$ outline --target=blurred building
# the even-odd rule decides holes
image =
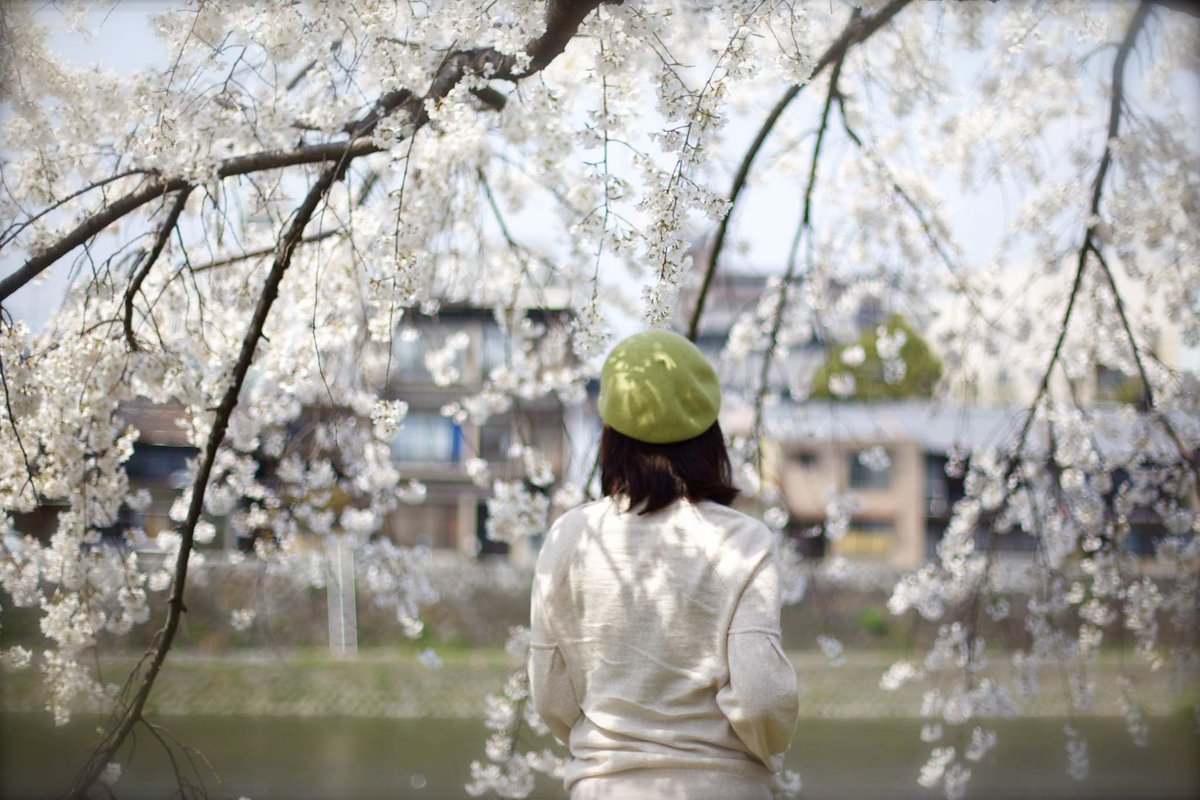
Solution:
[[[722,361],[721,355],[733,326],[744,316],[755,312],[767,287],[767,276],[744,272],[718,272],[709,288],[695,339],[696,344],[718,371],[724,396],[749,399],[760,382],[764,353],[754,350],[744,358],[733,361]],[[786,349],[780,348],[769,370],[767,383],[770,391],[784,397],[805,396],[812,376],[825,360],[826,350],[822,343],[813,336],[802,342],[793,342]],[[700,288],[692,283],[681,288],[674,329],[686,333]]]
[[[970,408],[937,409],[924,400],[877,403],[830,403],[780,404],[767,409],[765,423],[776,472],[770,479],[777,485],[789,514],[787,531],[810,557],[832,556],[876,560],[901,569],[916,568],[936,555],[936,547],[945,532],[953,505],[964,495],[962,472],[945,469],[952,456],[989,441],[1001,441],[1021,422],[1019,410]],[[825,526],[830,504],[838,497],[848,497],[849,528],[835,539],[826,535]],[[1033,539],[1015,532],[999,538],[996,549],[1008,552],[1031,552]],[[733,413],[728,426],[734,432],[749,431],[750,413]]]
[[[518,443],[534,447],[545,455],[556,476],[562,476],[572,460],[571,443],[584,447],[589,443],[585,404],[567,406],[554,394],[516,402],[510,411],[490,417],[484,424],[460,423],[442,413],[443,406],[479,392],[492,369],[507,363],[509,340],[496,321],[492,310],[467,306],[445,306],[433,317],[415,315],[397,338],[387,396],[409,404],[403,426],[392,441],[392,455],[403,476],[424,482],[428,490],[424,504],[400,507],[388,521],[389,534],[400,543],[424,544],[437,551],[456,551],[469,555],[507,554],[510,546],[486,538],[487,500],[492,493],[490,485],[477,486],[465,469],[468,458],[487,460],[492,479],[513,480],[524,475],[521,464],[510,462],[509,448]],[[453,383],[438,386],[426,365],[426,354],[444,345],[450,337],[466,335],[466,344],[457,354],[453,369],[459,375]],[[542,325],[565,324],[569,316],[565,295],[559,303],[547,303],[526,313],[531,322]],[[521,540],[512,556],[523,563],[533,556],[527,542]]]
[[[954,504],[964,496],[964,480],[972,449],[993,447],[1002,452],[1013,443],[1024,421],[1026,409],[938,405],[922,400],[869,403],[780,403],[766,409],[764,423],[767,438],[766,483],[777,488],[788,515],[786,531],[809,557],[841,557],[874,561],[899,569],[913,569],[936,557],[936,548],[947,530]],[[1111,456],[1143,447],[1147,466],[1157,452],[1169,454],[1169,442],[1141,443],[1120,407],[1093,407],[1096,446]],[[1144,557],[1154,556],[1155,542],[1168,532],[1154,508],[1139,505],[1127,516],[1130,531],[1120,544],[1128,553]],[[997,534],[991,550],[1003,557],[1031,558],[1037,548],[1033,532],[1017,529]],[[745,407],[722,412],[722,426],[731,435],[750,433],[752,412]],[[835,537],[826,534],[831,502],[843,497],[849,518],[848,528]],[[1130,476],[1121,468],[1111,475],[1111,488],[1103,498],[1109,505]],[[1027,453],[1043,452],[1047,445],[1036,430],[1029,437]],[[976,543],[983,548],[987,534],[979,530]]]
[[[789,516],[786,532],[812,557],[837,556],[875,561],[900,569],[912,569],[936,557],[936,549],[947,528],[954,503],[963,497],[967,454],[981,446],[1001,447],[1015,435],[1024,419],[1025,408],[1015,401],[938,406],[923,398],[881,402],[814,402],[807,399],[814,374],[827,357],[824,344],[814,337],[789,344],[768,373],[768,402],[764,414],[766,480],[777,486]],[[724,395],[721,423],[727,436],[749,436],[753,429],[753,399],[760,382],[763,352],[754,352],[735,363],[722,363],[719,356],[737,320],[754,312],[768,286],[766,277],[729,271],[717,276],[710,287],[695,341],[720,371]],[[1101,369],[1079,388],[1089,404],[1135,402],[1141,385],[1133,378]],[[1150,509],[1138,509],[1131,521],[1132,533],[1124,545],[1138,554],[1149,555],[1165,528]],[[993,550],[1012,556],[1029,557],[1037,544],[1027,532],[1017,531],[997,536]],[[880,324],[889,312],[881,303],[865,296],[854,316],[860,331]],[[682,291],[676,330],[686,330],[699,288],[691,285]],[[826,535],[831,506],[840,501],[849,511],[849,529]],[[994,363],[988,368],[997,374],[1003,373],[1003,364]],[[1110,404],[1108,413],[1097,404],[1097,414],[1117,415]],[[1116,486],[1127,478],[1121,474],[1112,476]],[[1112,441],[1113,447],[1126,447],[1130,442]]]
[[[486,538],[490,482],[478,486],[466,470],[467,460],[476,457],[487,460],[491,479],[514,480],[523,477],[522,465],[509,459],[509,447],[519,442],[543,452],[556,476],[562,476],[571,459],[571,441],[584,448],[592,446],[596,427],[587,421],[587,402],[570,407],[553,394],[516,402],[510,411],[490,417],[483,425],[457,421],[442,411],[449,404],[479,392],[493,368],[509,362],[509,341],[490,309],[447,304],[434,315],[408,314],[395,339],[385,399],[403,400],[409,407],[401,427],[391,440],[392,457],[405,483],[412,478],[426,485],[426,498],[421,504],[401,504],[384,523],[384,532],[398,543],[427,545],[435,554],[508,555],[523,563],[533,557],[531,548],[523,540],[510,555],[508,545]],[[185,410],[178,404],[156,404],[140,398],[120,403],[119,418],[139,429],[140,435],[127,466],[131,491],[146,489],[152,499],[144,510],[123,509],[113,534],[129,526],[141,527],[151,539],[159,532],[177,527],[168,514],[180,489],[188,484],[186,460],[196,455],[179,423]],[[456,378],[438,385],[426,364],[426,354],[445,346],[449,337],[459,337],[448,372]],[[565,297],[526,312],[526,319],[537,325],[560,325],[569,320]],[[216,540],[204,549],[250,550],[253,542],[235,537],[225,519],[211,519],[219,530]],[[317,419],[351,412],[312,405],[292,425],[288,435],[296,436]],[[22,529],[47,535],[53,530],[54,509],[49,507],[23,519]],[[269,483],[273,462],[267,461],[259,472],[258,478]]]

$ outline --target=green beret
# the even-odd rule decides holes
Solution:
[[[608,356],[602,368],[598,406],[599,415],[612,428],[634,439],[653,444],[673,443],[693,438],[705,432],[717,419],[720,406],[720,389],[716,373],[699,349],[685,337],[666,330],[651,330],[635,334],[618,343]]]

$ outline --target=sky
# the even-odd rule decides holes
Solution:
[[[107,7],[95,9],[89,16],[95,27],[91,40],[73,32],[63,30],[52,37],[54,48],[81,67],[99,61],[114,72],[131,73],[166,61],[165,49],[149,28],[148,17],[165,5],[159,0],[125,0]],[[24,320],[35,332],[43,327],[60,303],[68,283],[67,274],[68,264],[66,259],[42,273],[38,282],[27,284],[4,303],[15,318]],[[9,252],[0,255],[0,274],[7,274],[19,266],[21,260]],[[40,15],[48,24],[60,14],[53,2],[46,2],[41,6]]]
[[[165,0],[124,0],[111,5],[103,5],[89,13],[95,34],[89,38],[65,30],[54,34],[53,45],[79,66],[99,61],[108,69],[124,73],[166,63],[168,58],[162,43],[151,34],[149,16],[170,6]],[[762,273],[781,272],[793,229],[800,214],[800,178],[760,171],[754,174],[753,190],[742,195],[732,229],[736,238],[746,243],[747,250],[736,258],[737,263]],[[1004,233],[1013,208],[998,186],[976,193],[966,193],[951,185],[937,186],[949,199],[944,216],[970,264],[988,258]],[[26,320],[35,331],[42,328],[57,306],[67,285],[67,263],[61,263],[43,273],[41,281],[24,287],[4,304],[16,318]],[[752,139],[766,111],[754,106],[732,114],[724,135],[727,145],[720,156],[733,170],[745,144]],[[536,244],[542,233],[545,216],[533,208],[509,219],[521,238]],[[788,114],[816,118],[818,98],[801,95]],[[631,332],[639,326],[638,319],[617,314],[613,320],[618,336]],[[1182,367],[1200,371],[1200,347],[1182,353]],[[65,5],[46,2],[38,13],[50,25]],[[7,274],[21,262],[10,253],[0,254],[0,274]],[[954,73],[975,73],[965,61]]]

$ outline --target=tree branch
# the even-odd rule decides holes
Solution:
[[[21,452],[26,472],[26,482],[17,493],[17,498],[23,493],[26,485],[30,486],[32,490],[32,495],[35,505],[39,502],[37,486],[34,477],[34,471],[19,431],[16,418],[11,403],[11,396],[4,367],[3,358],[0,356],[0,385],[3,389],[6,410],[14,435],[15,440]]]
[[[730,210],[719,223],[712,246],[709,251],[704,276],[689,325],[687,337],[695,341],[706,300],[727,235],[728,229],[737,201],[746,185],[750,170],[762,147],[786,108],[813,79],[832,64],[841,62],[850,48],[867,40],[899,13],[912,0],[893,0],[869,18],[855,14],[838,37],[821,55],[808,81],[788,88],[764,121],[750,147],[743,157],[729,194]]]
[[[839,50],[833,64],[828,88],[812,153],[803,203],[802,216],[791,245],[787,267],[781,283],[759,377],[759,382],[755,397],[752,434],[757,449],[760,473],[762,464],[762,451],[761,444],[764,401],[767,391],[770,370],[777,346],[791,283],[794,277],[798,260],[798,249],[801,238],[807,233],[811,244],[812,201],[816,182],[821,151],[828,128],[830,114],[833,103],[839,94],[838,83],[849,47],[848,45]],[[855,8],[848,30],[860,19],[860,10]]]
[[[167,618],[158,635],[146,673],[138,690],[117,723],[110,729],[81,772],[68,796],[82,799],[138,721],[158,673],[172,644],[184,608],[183,597],[195,529],[201,515],[208,482],[231,415],[261,336],[271,307],[277,297],[281,281],[304,229],[344,168],[344,163],[326,168],[296,212],[278,248],[274,263],[268,275],[246,333],[228,385],[217,408],[206,444],[203,460],[194,480],[187,516],[180,530],[181,540],[175,566]]]
[[[133,169],[117,173],[108,177],[89,184],[61,198],[27,219],[20,222],[15,222],[8,226],[0,235],[0,249],[8,245],[27,227],[58,208],[76,198],[88,192],[124,178],[139,174],[147,174],[148,170],[140,169]]]
[[[177,179],[172,181],[154,180],[141,188],[103,207],[87,218],[69,233],[29,260],[21,267],[0,281],[0,303],[64,255],[102,231],[110,225],[154,199],[172,191],[184,190],[188,185],[184,179]]]
[[[382,119],[402,109],[406,111],[413,127],[409,135],[428,121],[426,102],[444,99],[468,73],[517,82],[544,69],[565,47],[589,13],[602,4],[620,4],[624,0],[550,0],[547,5],[545,33],[527,47],[530,63],[522,72],[517,69],[517,58],[489,48],[477,48],[456,52],[445,59],[422,98],[405,89],[386,93],[363,118],[343,128],[352,135],[348,140],[301,146],[285,150],[270,150],[227,159],[219,163],[215,172],[219,179],[285,167],[334,161],[345,164],[356,158],[384,150],[368,137]],[[158,177],[145,186],[94,212],[72,230],[43,251],[32,257],[20,268],[0,281],[0,303],[70,251],[153,199],[189,186],[183,178],[165,179]],[[484,91],[480,100],[494,106],[496,98]]]
[[[942,243],[934,229],[934,225],[930,218],[884,162],[872,154],[850,123],[846,113],[845,96],[839,93],[837,99],[844,131],[851,142],[871,160],[887,182],[892,191],[912,213],[930,246],[954,278],[957,287],[972,309],[985,323],[990,331],[997,330],[996,323],[989,319],[972,294],[959,266]]]
[[[186,206],[191,190],[190,186],[180,190],[174,205],[160,228],[159,233],[151,250],[138,267],[127,289],[124,300],[125,313],[124,332],[126,340],[131,350],[139,350],[133,331],[133,310],[134,299],[142,284],[160,255]]]
[[[1124,96],[1124,70],[1135,41],[1149,14],[1150,4],[1142,1],[1131,20],[1118,50],[1113,67],[1110,109],[1105,144],[1100,163],[1093,181],[1091,198],[1083,242],[1079,249],[1074,281],[1057,340],[1020,434],[1012,462],[1019,460],[1037,408],[1048,392],[1051,375],[1061,353],[1074,307],[1088,262],[1088,255],[1094,248],[1095,236],[1103,194],[1104,183],[1112,161],[1112,143],[1118,135]]]
[[[984,571],[974,590],[968,615],[968,643],[973,642],[978,624],[980,597],[988,578],[996,535],[995,522],[1020,484],[1011,480],[1019,469],[1037,410],[1048,393],[1052,372],[1060,357],[1088,262],[1088,255],[1092,252],[1105,181],[1112,160],[1111,145],[1118,134],[1124,97],[1124,70],[1138,34],[1144,25],[1150,10],[1149,2],[1141,2],[1134,13],[1120,45],[1113,65],[1110,110],[1104,149],[1092,186],[1092,192],[1083,243],[1079,249],[1074,279],[1055,345],[1034,399],[1030,405],[1001,478],[1004,494],[997,506],[986,514],[983,521],[988,519]],[[965,668],[969,676],[974,664],[974,649],[969,646]]]

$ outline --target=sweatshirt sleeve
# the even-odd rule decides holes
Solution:
[[[717,703],[748,751],[775,773],[782,769],[784,753],[790,744],[799,713],[799,702],[795,670],[782,649],[780,623],[780,572],[777,552],[773,549],[753,573],[736,607],[727,637],[728,681],[718,689]]]
[[[530,651],[528,665],[529,686],[532,703],[553,734],[564,744],[568,742],[571,729],[582,713],[567,671],[567,665],[548,625],[538,585],[535,579],[533,586],[531,601]]]

